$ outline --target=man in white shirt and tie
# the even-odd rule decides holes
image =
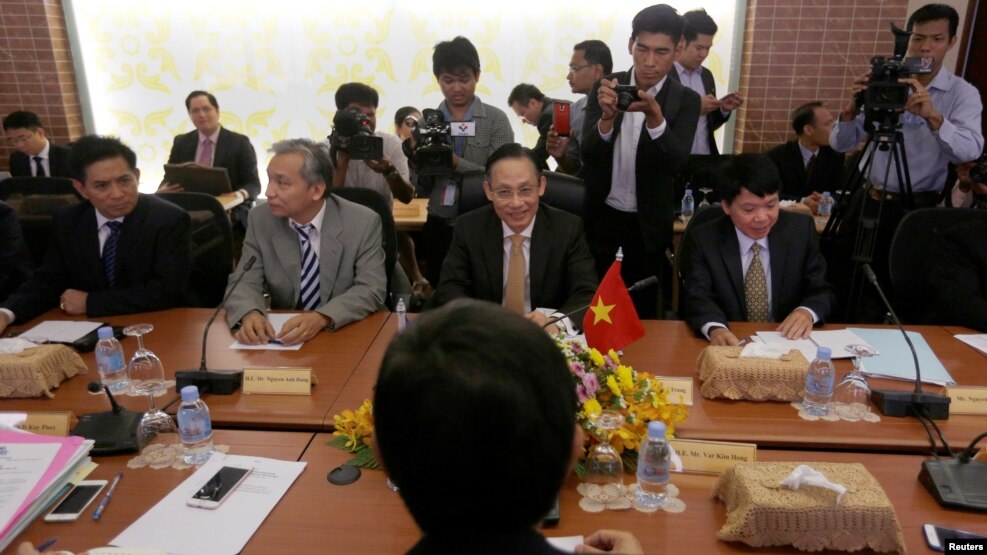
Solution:
[[[71,177],[68,165],[69,148],[51,143],[38,116],[32,112],[22,111],[10,112],[3,120],[2,126],[8,142],[15,150],[10,157],[10,174],[15,177]]]

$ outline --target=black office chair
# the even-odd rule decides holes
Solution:
[[[232,229],[229,217],[221,203],[212,195],[188,192],[159,193],[159,197],[180,206],[188,212],[192,220],[191,231],[193,251],[192,275],[190,282],[189,301],[194,307],[216,307],[222,300],[234,262]]]
[[[8,203],[17,213],[24,238],[34,265],[40,267],[51,240],[51,218],[57,211],[66,206],[77,203],[82,199],[72,185],[71,179],[58,177],[11,177],[0,182],[0,199]]]
[[[888,263],[892,287],[891,301],[897,315],[905,324],[923,324],[933,298],[931,292],[935,285],[930,281],[931,265],[943,247],[942,234],[955,225],[987,217],[983,210],[951,208],[927,208],[911,211],[901,220],[892,239]]]
[[[678,298],[677,309],[678,315],[685,314],[684,275],[689,269],[689,258],[690,254],[687,248],[687,240],[693,230],[698,226],[711,221],[718,220],[726,216],[720,206],[715,205],[701,206],[694,214],[687,224],[673,257],[673,263],[675,271],[675,275],[678,280]]]
[[[545,171],[546,185],[545,193],[540,201],[545,204],[581,217],[583,213],[583,207],[585,192],[583,181],[579,178],[552,171]],[[490,204],[482,185],[485,175],[483,171],[472,171],[464,174],[459,201],[459,213],[462,214],[483,206]]]
[[[363,205],[377,212],[380,217],[382,225],[382,244],[385,255],[385,269],[387,277],[387,289],[385,293],[386,303],[389,309],[393,310],[393,303],[390,296],[392,276],[397,257],[396,244],[396,230],[391,207],[383,196],[374,190],[357,187],[337,187],[331,192],[342,198]]]

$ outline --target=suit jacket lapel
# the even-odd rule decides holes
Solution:
[[[325,303],[331,297],[335,283],[335,278],[339,272],[339,267],[343,251],[343,246],[339,237],[343,231],[339,209],[339,204],[331,195],[325,202],[326,208],[324,213],[320,238],[321,242],[319,256],[320,282],[320,291],[321,303]]]
[[[117,245],[117,281],[119,282],[124,273],[127,265],[126,261],[133,258],[131,251],[140,246],[140,231],[147,216],[148,208],[148,201],[144,196],[139,194],[137,204],[133,211],[129,215],[125,217],[121,227]]]
[[[768,236],[768,240],[771,275],[772,307],[779,306],[777,300],[782,287],[781,279],[785,272],[784,270],[787,259],[788,252],[785,248],[784,233],[778,229],[782,219],[786,215],[782,213],[779,217]],[[771,314],[779,321],[788,315],[780,315]]]
[[[503,226],[492,207],[490,206],[484,227],[489,231],[481,238],[482,258],[486,266],[486,275],[490,277],[491,298],[496,298],[498,303],[503,303],[503,286],[505,273],[504,262],[504,249]],[[477,297],[483,298],[482,292],[476,291]]]
[[[547,267],[551,247],[554,243],[553,231],[546,210],[539,206],[532,233],[529,261],[529,278],[532,309],[538,308],[541,297],[540,293],[544,291]]]
[[[229,155],[230,143],[229,132],[224,129],[226,128],[220,128],[219,134],[217,138],[213,160],[213,167],[226,167],[224,163],[225,159]],[[234,186],[237,184],[231,184]]]
[[[296,232],[287,218],[275,218],[275,227],[272,239],[274,250],[280,265],[283,269],[291,286],[291,297],[296,303],[300,293],[301,259],[300,245]]]
[[[740,247],[732,221],[728,218],[725,218],[720,227],[722,239],[720,246],[720,253],[739,302],[743,314],[746,315],[746,304],[744,286],[744,280],[742,263],[739,249]]]
[[[97,225],[94,207],[88,201],[84,201],[88,206],[82,213],[79,226],[80,242],[83,251],[79,253],[79,258],[85,266],[81,274],[86,275],[88,269],[89,275],[99,276],[97,281],[101,284],[101,288],[108,288],[108,284],[100,255],[100,250]]]

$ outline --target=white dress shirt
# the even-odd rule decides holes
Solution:
[[[314,227],[314,231],[309,231],[309,241],[312,247],[315,256],[318,262],[320,257],[321,231],[325,210],[325,200],[323,200],[320,210],[310,222]],[[302,247],[301,238],[293,226],[292,231],[294,232],[299,243],[300,250]],[[307,225],[288,218],[291,223],[300,226]]]
[[[117,218],[112,220],[107,218],[100,213],[99,210],[95,210],[97,225],[100,257],[102,257],[103,249],[107,239],[108,239],[111,234],[111,230],[107,223],[107,222],[112,221],[123,223],[124,217]]]

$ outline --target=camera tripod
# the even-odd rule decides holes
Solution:
[[[899,124],[882,125],[869,133],[864,147],[851,161],[851,172],[844,182],[842,193],[823,232],[823,241],[835,245],[844,224],[853,225],[853,213],[858,215],[850,259],[852,266],[850,270],[850,280],[844,317],[844,322],[856,322],[859,314],[861,298],[865,284],[863,265],[872,263],[881,222],[888,196],[881,190],[876,204],[867,202],[866,198],[874,187],[870,177],[875,169],[874,158],[877,151],[888,152],[884,173],[883,184],[887,185],[893,166],[900,189],[899,200],[890,202],[900,202],[905,210],[913,208],[911,183],[902,132]],[[878,267],[887,267],[884,263]]]

